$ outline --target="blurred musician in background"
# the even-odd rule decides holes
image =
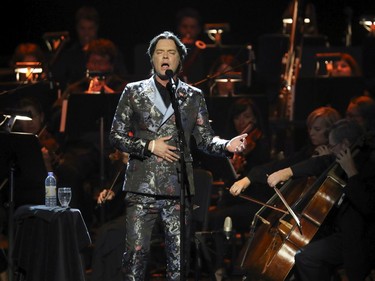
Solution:
[[[205,59],[202,51],[206,48],[206,44],[203,39],[203,29],[201,15],[196,9],[189,7],[179,10],[176,16],[176,32],[183,43],[184,43],[188,50],[188,54],[184,62],[183,69],[179,77],[185,82],[190,83],[194,83],[199,81],[205,78],[207,74],[206,69],[205,63]]]
[[[39,101],[32,98],[23,98],[18,101],[17,108],[22,111],[30,111],[32,116],[32,121],[24,121],[16,120],[13,131],[29,133],[37,135],[40,142],[42,155],[47,171],[53,171],[57,178],[58,187],[64,186],[68,186],[72,187],[72,194],[71,207],[80,209],[87,225],[89,226],[92,219],[92,212],[89,201],[92,197],[85,192],[84,183],[96,174],[98,153],[95,150],[89,147],[67,146],[63,143],[59,142],[48,126],[48,121],[45,117],[45,113]]]
[[[333,61],[331,61],[326,64],[327,72],[328,76],[333,77],[354,77],[361,76],[362,74],[360,67],[356,60],[355,61],[354,57],[347,53],[339,53],[338,52],[337,57],[338,58]]]
[[[247,146],[245,150],[240,153],[234,153],[231,159],[234,169],[239,176],[243,176],[254,166],[268,162],[270,159],[270,146],[267,129],[258,107],[250,98],[240,98],[235,101],[230,108],[228,116],[229,121],[226,127],[226,133],[224,137],[230,137],[238,134],[247,133]],[[239,200],[230,195],[229,192],[224,192],[215,208],[210,209],[209,216],[209,229],[217,232],[214,234],[216,255],[215,270],[216,280],[222,280],[227,270],[225,262],[225,257],[229,254],[227,250],[229,248],[228,241],[220,231],[222,230],[224,221],[227,216],[231,217],[233,224],[233,228],[236,232],[241,233],[248,230],[250,217],[259,209],[259,206],[248,201],[244,200]],[[262,189],[251,191],[250,194],[260,200],[267,200],[272,194],[269,189]]]
[[[84,93],[93,94],[122,92],[122,91],[127,83],[128,82],[115,72],[115,63],[117,55],[117,47],[110,39],[95,39],[88,44],[85,54],[87,59],[86,66],[86,77],[83,78],[70,85],[64,92],[61,99],[67,99],[71,93]]]
[[[99,38],[100,18],[98,10],[93,5],[83,5],[75,12],[75,29],[77,37],[77,40],[71,41],[65,50],[62,50],[61,54],[52,67],[53,75],[60,84],[61,88],[63,91],[71,84],[85,77],[86,65],[87,60],[86,53],[89,43]],[[124,62],[123,54],[119,51],[115,62],[113,63],[116,71],[121,76],[127,75],[127,69]]]
[[[33,42],[24,42],[17,45],[10,59],[9,64],[9,74],[5,77],[1,78],[1,80],[12,82],[16,81],[25,83],[41,81],[47,79],[49,76],[48,70],[49,68],[47,59],[44,51],[41,46]],[[22,68],[24,73],[15,72],[16,68]]]
[[[53,111],[53,127],[57,128],[60,124],[62,114],[63,104],[69,101],[70,96],[76,94],[119,94],[124,88],[127,83],[115,70],[115,63],[117,54],[117,47],[111,40],[99,38],[91,41],[87,46],[85,53],[87,62],[86,69],[87,76],[68,86],[54,106]],[[90,130],[86,131],[83,129],[79,136],[71,134],[70,135],[64,134],[63,136],[64,148],[81,153],[90,159],[97,158],[88,165],[94,170],[100,173],[100,179],[98,179],[98,174],[91,179],[91,183],[88,188],[90,193],[95,193],[97,187],[102,186],[99,182],[105,180],[107,172],[104,168],[109,167],[108,160],[102,156],[112,150],[106,138],[98,134],[106,134],[100,130],[98,125],[98,129],[94,131]],[[78,118],[75,116],[67,116],[70,118]],[[99,140],[103,137],[103,145]],[[98,120],[92,120],[93,123]],[[90,210],[94,207],[91,205]]]
[[[231,54],[223,54],[218,58],[214,61],[209,72],[209,76],[213,78],[209,80],[210,90],[210,96],[219,96],[221,97],[232,96],[239,93],[245,84],[242,83],[243,79],[243,67],[239,67],[241,63]]]

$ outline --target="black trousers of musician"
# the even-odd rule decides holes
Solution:
[[[322,239],[313,241],[306,246],[299,252],[295,256],[296,278],[300,281],[316,281],[314,280],[330,281],[334,273],[338,266],[343,266],[349,279],[354,281],[359,280],[364,280],[366,276],[367,270],[365,264],[364,259],[360,258],[351,258],[347,255],[354,255],[353,251],[349,254],[343,250],[344,246],[342,234],[338,232]],[[364,251],[357,246],[358,255],[355,256],[359,257],[364,256],[360,253]]]

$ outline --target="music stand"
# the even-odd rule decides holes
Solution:
[[[104,138],[104,133],[110,131],[113,117],[120,97],[120,93],[110,94],[98,94],[72,93],[68,100],[66,119],[65,133],[68,139],[84,139],[89,138],[88,140],[94,142],[99,139],[100,159],[100,178],[102,186],[100,187],[104,188],[104,182],[105,178],[104,173],[105,169],[104,164],[105,155],[104,154],[105,145]],[[99,131],[99,137],[97,134]]]
[[[18,205],[29,203],[30,204],[44,204],[44,180],[47,173],[41,152],[39,140],[36,135],[24,133],[16,133],[0,132],[0,160],[1,170],[3,171],[9,168],[9,214],[8,237],[9,242],[8,251],[9,275],[9,280],[12,281],[14,272],[12,255],[14,243],[13,237],[14,233],[14,223],[13,219],[15,204],[14,195],[21,189],[22,193],[28,190],[32,190],[35,201],[22,202],[21,200]],[[6,180],[2,181],[5,186]]]
[[[36,99],[40,103],[45,114],[47,121],[50,116],[51,112],[50,112],[52,104],[56,101],[58,95],[57,90],[53,82],[45,81],[41,81],[37,83],[22,84],[20,83],[0,83],[0,111],[9,108],[15,108],[19,100],[23,98],[29,98]]]

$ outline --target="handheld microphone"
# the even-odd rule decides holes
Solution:
[[[175,92],[177,87],[175,82],[173,78],[174,75],[172,70],[168,69],[165,71],[165,75],[168,77],[171,89]]]
[[[231,235],[232,229],[232,221],[231,217],[227,216],[229,217],[226,217],[224,222],[223,231],[225,235],[227,240],[229,240]]]

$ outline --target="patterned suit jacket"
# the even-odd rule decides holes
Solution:
[[[127,84],[120,98],[114,117],[109,138],[112,145],[119,150],[130,154],[123,187],[124,190],[138,193],[167,196],[179,196],[181,186],[180,161],[171,163],[153,154],[148,154],[147,141],[167,136],[172,136],[169,144],[179,147],[181,142],[178,141],[178,133],[174,111],[172,104],[167,108],[157,88],[153,77],[148,79]],[[208,111],[202,91],[179,80],[176,92],[178,97],[179,108],[185,140],[189,147],[191,136],[195,137],[198,148],[208,153],[225,156],[225,147],[228,141],[215,136],[209,122]],[[184,182],[188,184],[190,193],[194,195],[194,189],[192,167],[192,157],[187,147],[184,154],[187,178]]]

